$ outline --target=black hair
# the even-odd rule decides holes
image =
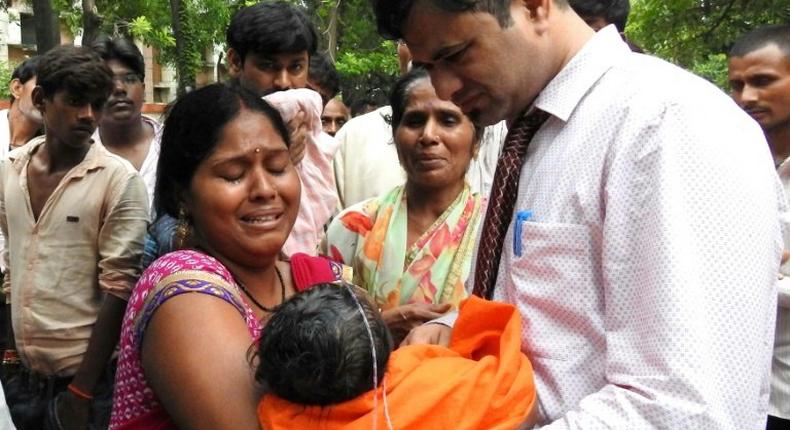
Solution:
[[[426,79],[430,82],[430,75],[426,69],[420,67],[416,67],[411,69],[408,73],[400,77],[398,81],[394,84],[389,100],[392,111],[392,113],[389,119],[391,125],[393,137],[396,133],[398,127],[401,122],[403,115],[408,104],[411,92],[417,82]],[[479,142],[483,135],[484,131],[483,127],[472,121],[475,133],[475,139]]]
[[[349,108],[351,112],[351,116],[354,117],[366,113],[369,107],[374,107],[373,111],[377,106],[377,104],[373,98],[366,97],[355,101],[350,104]]]
[[[130,69],[139,76],[141,81],[144,81],[145,75],[145,64],[143,56],[138,47],[132,41],[123,38],[113,39],[105,37],[94,43],[92,47],[104,61],[116,60],[120,62]]]
[[[378,30],[382,38],[394,40],[403,38],[403,27],[416,0],[370,0],[375,13]],[[502,28],[508,28],[512,23],[510,12],[511,0],[429,0],[436,6],[442,10],[454,13],[469,12],[485,12],[494,16]],[[568,0],[554,0],[557,5],[564,6]]]
[[[630,0],[568,0],[570,7],[580,16],[584,18],[590,17],[595,18],[602,18],[605,22],[615,24],[619,32],[624,32],[630,11]]]
[[[18,79],[23,85],[31,79],[37,76],[37,71],[40,59],[40,56],[35,56],[26,59],[15,67],[11,75],[11,81]],[[9,99],[12,104],[16,100],[12,94]]]
[[[326,54],[318,53],[310,57],[309,68],[309,79],[319,86],[324,90],[329,92],[328,99],[334,98],[340,90],[340,76],[330,58]]]
[[[74,95],[83,98],[93,104],[103,105],[111,93],[113,87],[112,74],[109,69],[93,50],[86,47],[80,47],[69,45],[60,45],[48,51],[40,57],[36,85],[42,89],[44,97],[50,99],[59,91],[65,90]]]
[[[37,76],[37,71],[39,64],[40,60],[40,56],[34,56],[26,59],[14,68],[11,76],[11,80],[18,79],[21,83],[25,83],[31,79]]]
[[[410,93],[415,83],[424,79],[431,79],[426,69],[419,67],[415,67],[398,79],[393,87],[390,96],[389,102],[392,109],[391,120],[392,130],[394,136],[396,130],[402,119],[405,109],[408,104]]]
[[[234,15],[226,32],[226,41],[229,47],[236,51],[242,64],[249,52],[266,55],[275,55],[307,51],[309,57],[317,51],[317,35],[314,27],[304,13],[295,7],[282,1],[275,2],[263,2],[241,9]]]
[[[294,296],[278,306],[262,330],[258,351],[260,363],[256,372],[256,379],[267,392],[296,404],[325,406],[350,400],[374,388],[373,377],[372,343],[353,294],[361,305],[371,330],[375,347],[378,385],[383,378],[393,343],[390,333],[380,314],[360,290],[350,285],[319,284]]]
[[[729,53],[729,57],[742,57],[769,44],[776,44],[785,55],[790,56],[790,25],[782,24],[780,25],[773,25],[761,27],[753,30],[743,35],[735,41]]]
[[[225,125],[238,116],[243,109],[262,114],[270,120],[275,130],[289,147],[290,135],[279,113],[260,97],[238,85],[212,84],[186,94],[178,99],[168,109],[161,138],[161,145],[154,196],[154,206],[158,216],[167,215],[178,218],[185,191],[189,189],[191,181],[197,168],[215,149]]]

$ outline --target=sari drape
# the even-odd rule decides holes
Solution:
[[[407,248],[408,218],[405,186],[398,186],[378,198],[369,200],[353,206],[340,214],[332,223],[327,232],[325,251],[330,257],[354,268],[354,284],[366,289],[383,310],[410,303],[451,303],[455,308],[466,296],[464,285],[471,268],[471,256],[481,215],[481,198],[466,185],[456,199],[422,236]]]

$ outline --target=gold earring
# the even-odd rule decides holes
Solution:
[[[177,249],[181,249],[186,248],[188,243],[191,232],[191,226],[189,222],[187,212],[185,208],[181,207],[179,210],[179,214],[175,231],[175,244]]]

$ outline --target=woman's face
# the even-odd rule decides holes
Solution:
[[[418,185],[433,188],[456,185],[463,181],[470,162],[476,149],[475,129],[472,123],[454,103],[439,99],[429,79],[425,78],[414,82],[408,92],[408,98],[402,118],[395,131],[394,137],[400,161],[407,174],[407,181],[412,185]]]
[[[298,212],[301,188],[299,178],[290,158],[288,148],[267,117],[260,113],[243,108],[237,116],[225,125],[215,149],[198,167],[192,179],[189,193],[186,199],[187,208],[201,245],[216,256],[238,264],[253,267],[265,264],[278,254],[290,232]]]

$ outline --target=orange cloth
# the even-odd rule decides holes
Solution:
[[[398,349],[391,355],[385,380],[389,411],[394,430],[409,430],[453,429],[458,430],[496,430],[515,429],[525,420],[535,403],[536,395],[531,364],[521,350],[521,318],[513,306],[471,297],[461,304],[450,348],[429,345],[409,346]],[[373,406],[373,391],[355,399],[325,408],[297,405],[272,395],[265,395],[258,406],[259,421],[265,430],[296,429],[335,430],[368,430],[372,428]],[[379,394],[377,426],[381,429],[387,429],[382,398]]]

